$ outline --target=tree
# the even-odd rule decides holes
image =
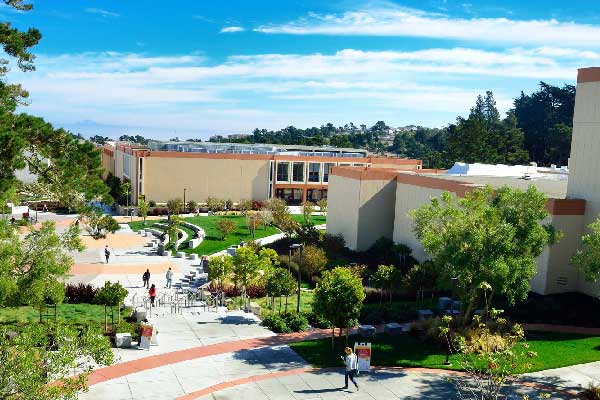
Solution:
[[[79,237],[79,228],[75,225],[71,225],[60,235],[56,233],[54,222],[47,221],[43,222],[40,228],[34,228],[20,240],[18,234],[8,221],[0,220],[0,305],[7,306],[31,305],[41,310],[45,305],[47,301],[55,304],[62,302],[64,295],[64,286],[63,281],[74,263],[68,251],[82,251],[84,247]]]
[[[258,211],[253,211],[251,212],[247,212],[246,215],[246,224],[248,228],[248,230],[251,232],[253,240],[255,237],[255,232],[257,228],[260,228],[262,221],[260,214]]]
[[[311,217],[315,210],[315,204],[309,201],[305,201],[302,205],[302,212],[305,224],[311,223]]]
[[[94,135],[90,137],[90,141],[93,143],[100,145],[104,145],[106,142],[110,141],[110,138],[99,135]]]
[[[86,228],[89,234],[96,240],[106,237],[106,233],[114,233],[121,228],[118,223],[111,215],[101,213],[101,209],[93,207],[86,207],[81,212],[80,217],[86,225]]]
[[[197,213],[198,208],[198,204],[197,202],[193,200],[189,200],[187,206],[191,213]]]
[[[122,181],[120,188],[120,194],[124,199],[125,197],[126,207],[126,212],[128,216],[130,213],[129,206],[130,198],[131,182],[127,180],[123,182]]]
[[[252,210],[252,201],[247,199],[242,199],[239,204],[239,208],[240,210],[242,215],[246,215],[248,212],[248,211]]]
[[[392,298],[392,292],[394,288],[398,287],[401,280],[401,275],[397,268],[391,265],[379,265],[375,273],[370,277],[369,281],[372,287],[380,289],[381,297],[382,299],[383,295],[383,291],[387,291],[389,295],[389,301],[391,304]]]
[[[176,244],[178,240],[179,232],[179,224],[184,221],[180,216],[174,215],[169,219],[165,232],[168,236],[169,240],[167,246],[173,245],[174,251],[178,251]]]
[[[230,276],[233,270],[233,258],[226,256],[215,256],[211,257],[209,262],[210,268],[208,278],[211,281],[216,282],[218,293],[217,295],[220,299],[222,306],[223,300],[225,284],[227,280]]]
[[[316,204],[319,208],[320,211],[322,216],[326,215],[327,211],[327,200],[326,198],[322,198],[318,200]]]
[[[275,225],[280,226],[281,222],[287,219],[290,214],[286,204],[284,200],[276,198],[271,198],[267,203],[265,207],[271,211]]]
[[[232,272],[234,280],[242,284],[242,297],[246,310],[248,306],[246,300],[247,300],[246,289],[251,281],[255,280],[259,277],[260,271],[267,276],[271,268],[278,264],[278,254],[272,249],[261,249],[257,254],[256,250],[250,247],[239,247],[232,258],[233,268]]]
[[[316,314],[321,316],[330,322],[332,326],[332,348],[334,343],[334,339],[335,327],[344,328],[348,328],[356,324],[362,307],[362,303],[365,298],[365,293],[360,279],[347,268],[337,267],[330,271],[325,271],[314,292],[313,303],[313,309]]]
[[[96,304],[100,304],[104,306],[104,329],[106,333],[108,331],[107,314],[107,307],[110,306],[112,311],[112,306],[118,306],[118,321],[120,324],[120,305],[128,295],[128,291],[118,282],[112,283],[110,281],[106,281],[104,285],[96,294],[94,299]]]
[[[167,207],[170,214],[177,215],[180,213],[184,205],[182,200],[179,198],[174,198],[176,199],[171,199],[167,201]]]
[[[460,398],[464,400],[494,400],[502,398],[511,398],[509,388],[520,380],[520,375],[531,368],[531,360],[538,355],[529,349],[525,340],[525,333],[519,324],[510,325],[506,319],[501,317],[501,311],[492,309],[486,317],[476,315],[472,324],[468,330],[453,332],[452,317],[443,316],[439,334],[447,340],[449,348],[454,351],[453,361],[457,363],[460,369],[465,372],[466,377],[453,377],[451,380],[457,388]],[[548,394],[543,393],[537,398],[551,398]],[[528,399],[527,395],[517,398]]]
[[[328,262],[326,254],[324,250],[316,246],[312,245],[308,245],[304,247],[302,252],[302,256],[296,255],[294,256],[294,260],[299,266],[302,271],[307,274],[312,280],[315,274],[320,273],[326,266]]]
[[[276,223],[278,227],[284,234],[289,240],[293,235],[297,233],[300,228],[300,224],[294,219],[290,215],[286,215],[286,216],[279,219]]]
[[[112,364],[114,358],[108,338],[98,334],[96,330],[89,327],[74,327],[65,325],[29,324],[19,328],[18,334],[11,333],[9,327],[0,327],[0,398],[7,399],[35,400],[39,399],[50,400],[76,399],[79,392],[87,389],[87,376],[95,368]],[[51,384],[51,382],[61,382],[61,384]],[[76,369],[78,374],[72,375]]]
[[[586,280],[594,282],[600,280],[600,218],[588,225],[589,233],[583,236],[582,239],[583,249],[579,249],[571,258],[571,264],[583,272]]]
[[[143,219],[143,224],[145,227],[146,223],[146,219],[150,208],[148,201],[147,203],[145,199],[140,199],[138,202],[138,208],[139,214]]]
[[[207,203],[207,207],[211,212],[215,213],[224,210],[226,205],[225,200],[215,198],[211,197],[208,197],[206,203]]]
[[[529,154],[531,160],[544,165],[555,164],[561,165],[566,163],[570,153],[570,139],[572,128],[576,88],[572,85],[566,85],[559,87],[540,82],[539,90],[526,96],[522,91],[520,96],[514,100],[514,106],[513,111],[517,120],[517,127],[524,132],[524,145]]]
[[[232,220],[224,218],[220,218],[216,223],[216,227],[217,231],[219,231],[221,235],[221,240],[225,240],[228,235],[236,231],[237,227],[235,223]]]
[[[281,313],[281,296],[286,296],[285,308],[284,312],[287,312],[288,300],[288,296],[292,294],[295,290],[296,282],[292,274],[287,269],[281,268],[275,268],[271,274],[266,278],[265,288],[267,295],[272,299],[271,303],[274,311],[274,299],[276,296],[280,297],[279,306],[279,313]]]
[[[492,92],[487,91],[485,97],[479,96],[467,119],[459,117],[454,125],[449,125],[447,141],[450,159],[458,160],[469,163],[477,162],[484,163],[500,163],[515,164],[527,162],[528,156],[524,148],[524,138],[523,133],[517,126],[517,121],[513,113],[509,113],[505,119],[501,121]]]
[[[525,299],[530,289],[530,280],[536,272],[536,259],[545,247],[556,242],[561,235],[550,225],[543,225],[542,221],[548,216],[545,196],[532,185],[525,191],[503,187],[494,192],[490,187],[474,190],[457,199],[446,192],[411,213],[414,223],[414,232],[439,271],[441,282],[450,282],[451,278],[457,278],[458,295],[466,306],[463,312],[464,322],[468,321],[476,303],[478,286],[487,281],[498,293],[502,293],[510,304]]]

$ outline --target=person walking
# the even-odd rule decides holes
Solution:
[[[150,273],[148,268],[143,274],[143,287],[147,288],[149,287]]]
[[[106,258],[106,263],[109,263],[109,260],[111,253],[109,249],[108,245],[106,245],[104,250],[105,260]]]
[[[152,284],[149,290],[149,295],[150,299],[151,305],[152,306],[156,305],[154,304],[157,291],[155,285],[156,284]]]
[[[172,284],[173,271],[172,270],[170,266],[168,270],[166,273],[166,279],[167,283],[166,284],[166,288],[171,288]]]
[[[345,357],[341,355],[341,359],[344,361],[345,367],[345,384],[344,389],[348,389],[348,379],[350,379],[355,386],[357,391],[359,390],[359,386],[355,380],[355,377],[358,373],[358,359],[356,355],[350,347],[345,347]]]

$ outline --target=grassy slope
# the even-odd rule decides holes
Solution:
[[[308,313],[312,311],[313,291],[306,291],[302,290],[301,293],[301,312],[305,312]],[[288,297],[288,311],[295,311],[297,306],[297,294]],[[251,300],[256,302],[260,305],[263,310],[268,311],[273,311],[266,305],[268,304],[266,296],[261,298]],[[286,300],[284,296],[281,300],[281,312],[284,312]],[[275,312],[279,312],[279,298],[275,298]]]
[[[537,352],[539,356],[532,360],[531,372],[600,360],[600,337],[566,334],[544,333],[528,333],[530,350]],[[372,360],[372,365],[383,366],[398,366],[455,369],[459,369],[456,363],[449,367],[443,365],[445,354],[438,348],[410,335],[393,336],[383,335],[378,335],[374,338],[369,340],[373,345]],[[293,349],[314,366],[323,367],[341,366],[339,358],[343,351],[344,339],[336,339],[336,348],[332,351],[330,339],[312,340],[290,344]],[[357,336],[351,336],[349,341],[351,345],[356,341],[366,341],[362,338]]]
[[[57,306],[57,320],[76,325],[104,323],[104,306],[93,304],[61,304]],[[22,307],[0,308],[0,325],[5,324],[18,324],[39,321],[39,313],[37,309],[27,306]],[[129,315],[131,309],[126,309],[122,311],[122,317]],[[114,315],[116,323],[117,317],[117,312],[115,307]],[[108,312],[108,320],[111,321],[109,307]],[[53,317],[53,309],[48,311]]]

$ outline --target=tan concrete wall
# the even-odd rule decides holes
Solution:
[[[396,198],[396,182],[393,178],[392,180],[364,180],[360,181],[360,203],[358,225],[358,237],[356,249],[360,251],[366,250],[374,244],[379,238],[384,237],[393,240],[395,206]]]
[[[423,249],[420,243],[414,234],[412,218],[407,213],[421,206],[430,202],[431,198],[440,196],[443,192],[442,190],[422,187],[398,183],[396,189],[395,219],[394,226],[393,241],[407,245],[413,250],[413,256],[419,261],[423,261],[429,258]]]
[[[568,190],[567,197],[586,199],[585,215],[581,222],[581,226],[578,231],[582,234],[587,231],[587,226],[600,216],[600,177],[598,173],[600,169],[600,125],[600,82],[578,83],[577,88],[574,113]],[[577,289],[585,293],[596,296],[600,295],[600,284],[586,282],[582,274],[578,277]]]
[[[561,240],[547,250],[549,253],[547,271],[547,277],[546,292],[543,294],[548,294],[574,291],[578,289],[579,274],[576,268],[570,265],[570,258],[576,251],[579,245],[582,229],[583,216],[571,215],[556,215],[551,217],[551,221],[554,227],[563,233]]]
[[[142,194],[145,194],[147,200],[162,202],[178,197],[183,198],[183,189],[186,188],[186,201],[191,200],[203,202],[210,196],[225,199],[230,199],[235,202],[245,199],[258,200],[264,200],[268,198],[269,181],[269,160],[209,159],[201,158],[184,158],[144,157],[143,186]]]
[[[358,247],[358,227],[360,203],[361,181],[359,180],[335,175],[331,175],[329,179],[328,204],[327,213],[327,232],[336,235],[340,234],[344,237],[347,247],[354,250]]]
[[[101,149],[101,155],[102,167],[104,168],[103,177],[106,178],[106,177],[110,172],[113,176],[114,174],[114,158],[108,154],[104,153]]]

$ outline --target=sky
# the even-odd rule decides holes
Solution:
[[[430,0],[392,1],[310,0],[306,1],[194,0],[165,1],[33,0],[33,12],[17,12],[0,3],[0,19],[20,28],[37,27],[44,37],[34,49],[37,71],[22,73],[13,64],[7,80],[20,83],[30,92],[29,105],[22,110],[42,117],[54,124],[88,136],[97,134],[116,138],[122,134],[138,134],[155,138],[207,138],[213,134],[249,133],[255,128],[279,129],[289,125],[304,128],[331,122],[338,126],[351,122],[370,125],[381,119],[391,126],[420,125],[441,128],[468,112],[478,95],[492,89],[501,112],[510,110],[514,97],[535,91],[540,81],[558,85],[575,83],[577,68],[600,65],[600,10],[592,0],[532,0],[472,1]]]

